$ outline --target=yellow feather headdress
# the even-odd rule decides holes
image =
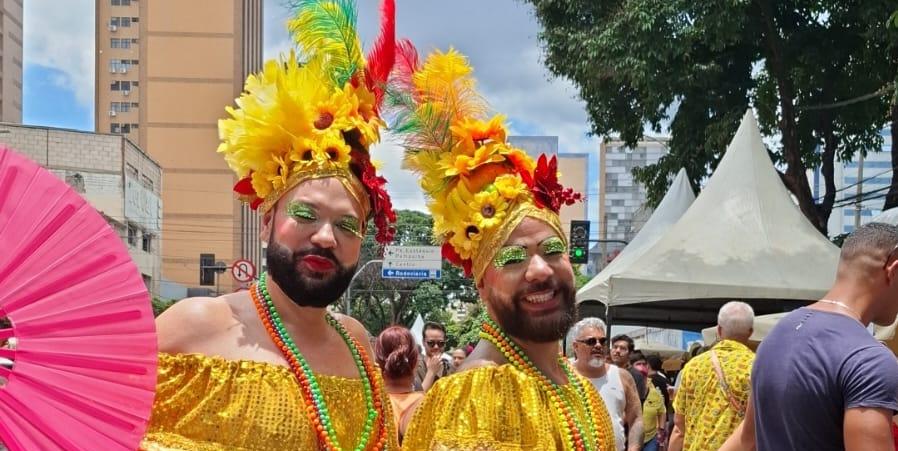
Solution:
[[[366,214],[372,216],[378,229],[377,241],[389,242],[394,234],[391,225],[395,220],[390,199],[384,188],[386,180],[376,174],[367,149],[380,140],[379,129],[385,126],[379,112],[388,78],[395,60],[395,0],[383,0],[381,34],[366,59],[356,32],[356,6],[354,0],[297,0],[295,4],[296,14],[287,24],[299,50],[265,63],[262,72],[248,76],[242,94],[236,101],[236,107],[225,107],[229,118],[219,120],[220,144],[218,150],[240,179],[234,188],[240,199],[264,212],[269,210],[281,196],[303,181],[315,178],[333,177],[339,179]]]
[[[502,115],[487,116],[488,107],[476,90],[476,82],[466,58],[455,50],[431,53],[423,64],[419,64],[416,50],[407,40],[397,44],[397,63],[388,94],[388,103],[395,116],[391,129],[404,138],[405,155],[404,166],[420,174],[420,184],[429,200],[428,205],[434,220],[433,235],[442,245],[445,258],[479,280],[495,254],[518,224],[527,216],[546,221],[564,239],[558,215],[561,206],[581,199],[580,194],[561,187],[557,181],[557,160],[543,155],[536,162],[522,150],[512,147],[507,141],[507,132]]]

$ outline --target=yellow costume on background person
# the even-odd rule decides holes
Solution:
[[[149,451],[176,450],[216,451],[221,450],[313,450],[319,447],[301,398],[292,394],[296,391],[296,379],[287,367],[252,361],[235,361],[195,354],[187,355],[160,354],[157,389],[157,402],[154,409],[151,427],[140,449]],[[363,388],[361,380],[319,375],[317,378],[328,406],[338,414],[332,419],[343,449],[352,449],[365,421]],[[394,440],[388,449],[399,449]],[[389,399],[380,399],[385,405],[389,405]],[[390,421],[391,436],[396,436]]]
[[[407,42],[399,44],[400,53],[387,104],[395,107],[396,123],[390,128],[404,138],[405,166],[419,173],[434,223],[433,234],[442,245],[442,256],[479,282],[492,266],[509,265],[514,252],[530,252],[520,246],[508,246],[506,242],[527,218],[541,222],[552,234],[539,244],[539,254],[570,270],[570,264],[559,257],[567,252],[567,243],[558,214],[560,207],[580,199],[580,195],[557,184],[557,160],[541,156],[538,162],[506,142],[506,132],[502,116],[485,117],[486,106],[474,89],[475,82],[465,58],[453,50],[431,54],[419,68],[415,49]],[[598,393],[587,380],[577,375],[562,356],[558,356],[556,383],[535,366],[510,339],[500,343],[484,338],[506,357],[495,355],[485,364],[440,379],[429,389],[404,437],[403,450],[615,450],[610,418]],[[497,324],[486,318],[481,337],[488,330],[507,338]],[[552,343],[553,338],[547,338],[540,343]]]
[[[383,245],[392,241],[395,212],[369,153],[384,124],[379,112],[388,76],[395,60],[394,0],[383,0],[381,33],[369,54],[364,56],[356,29],[356,6],[354,0],[306,0],[294,3],[295,15],[288,24],[297,49],[266,63],[260,73],[249,75],[235,106],[225,107],[228,117],[219,121],[220,153],[237,177],[234,193],[261,215],[261,230],[268,232],[266,259],[271,270],[246,291],[178,302],[157,320],[161,349],[154,407],[142,448],[148,450],[395,450],[399,447],[390,404],[380,372],[369,356],[364,327],[355,320],[325,310],[340,294],[338,271],[356,264],[369,219],[376,228],[375,240]],[[300,253],[313,256],[331,267],[302,273],[290,260]],[[307,278],[308,273],[321,285],[302,286]]]
[[[686,425],[683,441],[683,451],[700,451],[720,448],[743,419],[744,412],[736,412],[730,402],[727,395],[720,387],[714,367],[711,360],[711,351],[716,351],[728,388],[743,407],[747,404],[751,388],[750,375],[755,355],[748,347],[734,340],[723,340],[707,351],[690,360],[679,375],[680,382],[673,404],[674,412],[685,417]]]

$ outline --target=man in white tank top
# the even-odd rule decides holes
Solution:
[[[576,357],[575,368],[580,374],[589,379],[601,396],[609,412],[612,422],[618,451],[640,451],[643,444],[643,429],[641,405],[633,378],[628,372],[606,362],[606,324],[599,318],[585,318],[576,324],[571,331],[573,347]]]

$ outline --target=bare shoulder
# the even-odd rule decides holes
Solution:
[[[369,354],[372,352],[370,338],[371,336],[363,324],[354,318],[343,314],[336,313],[332,315],[343,325],[353,338],[357,340],[368,350]]]
[[[160,352],[171,353],[179,353],[200,352],[197,348],[203,342],[212,338],[226,330],[236,321],[236,314],[228,295],[215,298],[203,297],[187,298],[175,303],[156,319],[156,325]]]
[[[631,386],[635,388],[635,381],[629,370],[614,366],[614,368],[619,372],[622,383],[625,385]]]

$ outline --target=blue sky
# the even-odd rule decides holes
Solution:
[[[480,90],[495,110],[508,116],[512,135],[559,135],[560,151],[567,153],[591,153],[590,187],[574,187],[589,194],[590,219],[598,217],[598,140],[587,136],[589,128],[583,103],[569,82],[552,77],[542,64],[542,54],[537,37],[539,27],[528,5],[516,0],[409,0],[397,0],[397,35],[412,39],[422,54],[452,46],[468,56],[479,82]],[[93,131],[94,73],[94,0],[30,0],[25,3],[23,122],[29,124]],[[264,54],[268,59],[288,49],[290,44],[284,25],[289,13],[282,0],[264,0]],[[395,201],[400,208],[423,208],[423,199],[413,176],[398,167],[398,159],[383,158]],[[377,1],[359,0],[359,31],[364,42],[370,43],[378,28]],[[387,135],[380,151],[387,155],[400,151],[393,140]]]

